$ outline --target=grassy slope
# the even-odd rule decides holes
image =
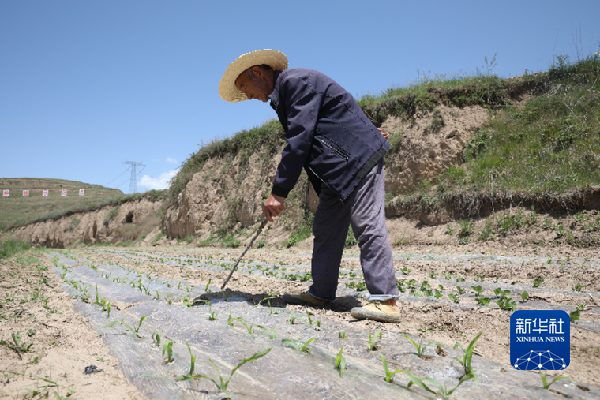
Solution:
[[[105,205],[121,202],[140,197],[135,195],[126,196],[120,190],[106,188],[100,185],[92,185],[81,182],[57,179],[27,178],[0,178],[0,189],[10,189],[10,196],[8,200],[2,199],[0,205],[0,230],[7,229],[33,221],[56,217],[75,211],[93,210]],[[49,197],[42,197],[42,189],[49,189]],[[24,189],[29,189],[29,197],[25,198],[21,195]],[[68,189],[66,198],[61,196],[61,189]],[[81,198],[78,194],[80,189],[85,189],[85,196]],[[158,196],[159,194],[153,191],[149,196]]]

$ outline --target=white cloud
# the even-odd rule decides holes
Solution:
[[[176,159],[174,159],[167,157],[166,161],[170,163],[178,163],[178,160]]]
[[[144,175],[138,183],[139,186],[145,186],[148,190],[157,189],[168,189],[170,180],[177,174],[178,170],[176,169],[161,174],[158,178],[154,178],[148,175]]]

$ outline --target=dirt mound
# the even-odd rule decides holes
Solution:
[[[148,235],[160,222],[158,211],[162,204],[162,201],[151,202],[148,198],[115,206],[107,206],[95,211],[76,213],[53,220],[48,220],[20,227],[14,230],[12,234],[12,240],[30,241],[34,246],[44,246],[52,248],[64,248],[69,245],[79,242],[89,244],[124,241],[139,239],[142,235]]]

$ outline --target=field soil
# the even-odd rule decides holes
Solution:
[[[422,378],[427,376],[454,388],[465,371],[453,357],[463,357],[456,343],[466,346],[481,332],[472,361],[479,383],[468,380],[455,391],[453,398],[599,398],[600,394],[600,261],[597,250],[567,246],[521,245],[510,240],[476,241],[469,245],[435,244],[437,234],[420,238],[412,234],[408,222],[388,224],[392,238],[404,231],[414,238],[393,248],[397,278],[404,283],[400,301],[402,320],[399,325],[357,320],[350,316],[350,309],[365,303],[357,247],[346,251],[341,266],[337,300],[328,308],[319,309],[285,305],[280,296],[284,293],[298,293],[310,286],[310,240],[293,249],[253,249],[248,252],[224,292],[219,289],[242,250],[178,245],[140,248],[82,247],[66,251],[32,250],[36,260],[27,275],[22,273],[28,256],[22,255],[1,263],[5,276],[3,290],[12,301],[3,299],[0,340],[11,341],[11,335],[19,330],[25,343],[33,342],[33,351],[19,353],[6,346],[0,347],[0,364],[5,380],[0,392],[6,398],[22,397],[32,390],[58,391],[61,396],[75,386],[74,397],[85,398],[90,388],[101,388],[104,398],[223,398],[213,383],[206,379],[174,380],[189,373],[190,351],[196,356],[195,373],[218,379],[210,358],[225,377],[239,361],[261,350],[272,349],[262,358],[242,366],[233,377],[227,392],[237,398],[318,398],[343,396],[347,398],[429,398],[433,395],[415,386],[406,388],[410,380],[403,372],[395,375],[391,384],[383,382],[382,354],[392,370],[405,369]],[[509,324],[511,312],[499,309],[495,289],[508,290],[518,309],[558,309],[572,312],[581,307],[580,320],[571,323],[571,363],[565,371],[549,371],[550,376],[567,376],[576,381],[560,380],[543,390],[539,373],[514,370],[509,364]],[[303,353],[280,341],[285,337],[303,344],[312,337],[311,353]],[[348,367],[342,379],[335,367],[335,359],[343,344]],[[405,335],[429,345],[420,358]],[[174,362],[167,362],[161,346],[173,339]],[[472,286],[481,286],[489,305],[478,305]],[[437,298],[421,291],[424,281],[432,288],[440,288],[442,295]],[[383,334],[375,343],[377,351],[367,350],[368,337],[379,331]],[[105,371],[85,376],[83,367],[93,364]],[[34,377],[42,377],[56,382],[59,388],[45,387],[49,382]],[[154,331],[163,337],[159,347],[154,343]],[[530,295],[526,302],[519,297],[524,290]],[[26,334],[31,328],[37,332],[30,337]],[[112,302],[108,316],[106,302]],[[449,297],[458,295],[458,304]],[[137,333],[133,332],[145,315]],[[347,339],[338,338],[344,330]]]

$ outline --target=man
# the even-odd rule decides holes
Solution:
[[[287,69],[288,61],[283,53],[273,50],[261,50],[243,55],[229,65],[219,85],[219,93],[224,100],[232,102],[254,99],[271,103],[286,133],[285,138],[288,144],[283,151],[271,192],[264,206],[265,217],[270,221],[284,210],[285,199],[296,183],[304,167],[315,190],[319,196],[319,204],[313,223],[314,242],[312,264],[313,284],[308,291],[297,295],[284,295],[283,299],[288,303],[322,307],[336,298],[340,264],[348,228],[351,224],[361,252],[361,263],[369,295],[369,302],[365,307],[353,308],[350,314],[356,318],[393,322],[400,322],[400,313],[395,301],[399,295],[384,216],[384,175],[383,156],[389,148],[387,137],[371,123],[353,97],[332,79],[317,71],[306,69]]]

